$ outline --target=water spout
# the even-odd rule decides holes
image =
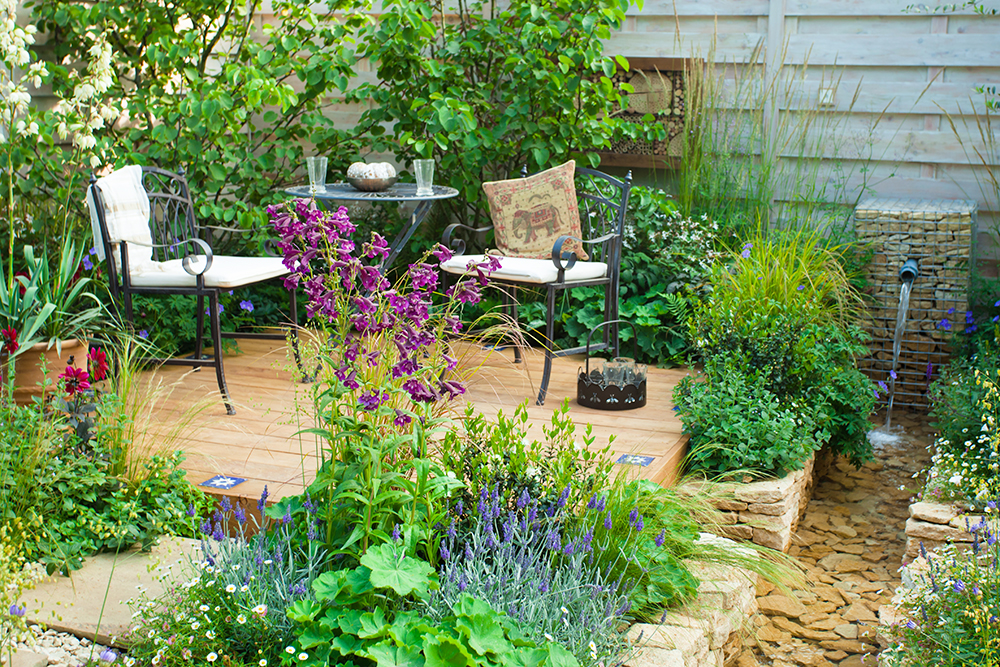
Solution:
[[[896,370],[901,347],[901,340],[905,329],[909,305],[912,284],[919,275],[919,269],[917,261],[910,257],[903,264],[898,273],[901,282],[900,291],[900,296],[893,343],[889,390],[885,424],[884,428],[888,431],[891,426],[891,418],[894,400],[895,388],[897,374]]]

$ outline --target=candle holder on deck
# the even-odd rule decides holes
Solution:
[[[609,327],[613,324],[628,324],[633,330],[633,355],[637,357],[637,330],[633,324],[624,320],[615,320],[602,323],[590,330],[587,340],[585,368],[581,368],[578,379],[578,390],[577,403],[583,406],[603,410],[626,410],[640,408],[646,405],[647,392],[646,365],[636,363],[634,358],[616,357],[609,361],[604,361],[602,370],[590,369],[590,342],[594,332],[603,327]]]

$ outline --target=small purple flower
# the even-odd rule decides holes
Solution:
[[[222,523],[215,523],[214,529],[212,533],[212,537],[215,541],[219,542],[223,541],[226,537],[222,527]]]
[[[143,329],[138,332],[138,336],[143,339],[148,339],[149,334],[147,330]]]
[[[395,409],[395,417],[393,423],[396,427],[401,428],[406,426],[411,423],[412,419],[410,416],[403,412],[398,409]]]
[[[907,628],[912,630],[917,628],[917,624],[911,619],[907,620],[906,624],[905,624]]]
[[[440,557],[442,561],[447,561],[450,559],[451,553],[446,545],[442,544],[439,549]]]
[[[644,520],[642,516],[640,515],[637,520],[635,524],[635,528],[637,532],[641,532],[643,530],[644,526]]]
[[[628,516],[629,516],[629,521],[630,525],[634,525],[635,522],[639,515],[637,508],[633,508],[630,512]]]
[[[98,251],[97,246],[92,246],[94,247],[91,247],[88,254],[91,255],[96,255]]]
[[[751,250],[753,247],[752,243],[748,242],[743,246],[741,254],[742,258],[747,259],[751,256]]]
[[[954,307],[947,309],[947,314],[952,315],[956,312],[956,309]]]
[[[85,270],[89,271],[93,269],[93,264],[89,257],[84,256],[82,260],[82,265]]]
[[[891,379],[896,380],[898,376],[895,370],[890,370],[889,376],[890,374]]]
[[[376,410],[381,404],[389,399],[389,395],[388,392],[379,393],[378,391],[364,391],[359,398],[359,405],[365,410],[370,412]]]
[[[569,497],[570,493],[570,487],[571,486],[567,485],[560,494],[557,501],[557,507],[561,508],[565,507]]]
[[[431,253],[440,263],[446,262],[452,258],[453,254],[452,250],[439,243],[434,248]]]
[[[928,362],[926,369],[925,376],[925,380],[930,381],[933,374],[933,362]]]
[[[251,301],[247,300],[242,300],[239,305],[242,310],[249,312],[254,312],[254,306]]]
[[[880,380],[878,383],[879,388],[884,392],[888,393],[888,387],[885,382]]]
[[[10,616],[19,618],[23,617],[26,613],[26,606],[19,606],[15,603],[10,606],[9,611]]]
[[[268,489],[266,484],[265,486],[259,500],[258,499],[257,507],[259,511],[263,511],[265,507],[268,496]]]
[[[609,511],[605,516],[604,525],[605,530],[610,531],[612,528],[612,521],[611,516]]]
[[[549,549],[553,551],[559,551],[562,546],[560,537],[557,531],[551,530],[547,535],[547,539],[546,544]]]
[[[995,307],[1000,307],[1000,300],[998,300],[993,304],[994,306]]]
[[[401,535],[400,528],[399,524],[395,524],[392,532],[391,537],[394,542],[399,542],[402,536]]]
[[[224,307],[221,303],[219,304],[218,305],[218,314],[221,315],[224,311]],[[205,309],[205,315],[210,315],[210,307]]]
[[[805,286],[803,285],[798,285],[796,289],[798,291],[803,291],[805,288]]]
[[[235,507],[234,511],[234,515],[236,519],[238,524],[242,526],[246,523],[246,514],[243,506],[240,504]]]
[[[964,582],[960,579],[956,579],[953,583],[953,588],[956,593],[960,593],[964,591],[966,586]]]
[[[665,539],[665,527],[658,535],[654,540],[657,547],[662,547]]]
[[[942,329],[947,331],[951,329],[951,324],[947,318],[943,318],[938,324],[938,328]]]
[[[196,513],[194,505],[192,504],[193,505],[189,505],[188,509],[186,511],[186,515],[189,517],[194,517]]]
[[[110,663],[114,662],[118,657],[117,653],[113,650],[109,648],[105,648],[99,655],[99,660],[103,662]]]
[[[292,523],[292,518],[291,514],[290,509],[286,509],[284,516],[282,517],[282,521],[283,525],[288,525]]]
[[[530,496],[527,489],[522,489],[516,502],[516,505],[519,510],[523,510],[527,506],[530,501]]]
[[[966,323],[971,325],[974,321],[974,317],[972,311],[967,311],[965,317]]]

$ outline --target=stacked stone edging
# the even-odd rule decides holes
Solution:
[[[788,552],[792,537],[811,497],[816,479],[825,474],[834,456],[824,449],[809,458],[802,469],[792,472],[781,478],[749,483],[727,485],[730,497],[716,502],[717,509],[721,510],[723,524],[720,531],[724,537],[751,541],[756,544],[784,552]]]
[[[632,626],[628,633],[629,639],[641,648],[626,663],[626,667],[720,667],[734,663],[742,651],[744,637],[748,635],[750,618],[758,611],[755,593],[757,576],[739,568],[725,565],[696,563],[691,566],[692,572],[701,581],[697,597],[686,605],[669,611],[660,624],[639,623]],[[701,538],[731,544],[733,548],[740,548],[735,543],[713,535],[703,534]]]
[[[974,536],[967,530],[968,526],[976,524],[980,521],[981,517],[964,513],[960,506],[952,504],[918,502],[910,505],[909,510],[910,516],[906,523],[905,531],[907,539],[903,565],[908,564],[919,556],[921,543],[927,551],[931,551],[949,542],[971,545]]]

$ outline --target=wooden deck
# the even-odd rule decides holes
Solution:
[[[154,417],[165,425],[191,420],[169,448],[183,450],[187,457],[184,467],[191,482],[198,485],[217,475],[246,480],[228,490],[202,487],[214,494],[257,499],[266,485],[272,500],[298,493],[313,479],[322,446],[309,435],[296,434],[311,425],[307,386],[293,382],[285,345],[276,341],[240,340],[240,353],[225,356],[226,378],[237,409],[236,416],[227,416],[211,368],[197,373],[182,367],[164,367],[155,373],[156,380],[173,388],[169,396],[156,406]],[[681,433],[682,426],[672,409],[672,389],[685,374],[686,370],[649,368],[647,406],[631,411],[609,412],[585,408],[575,403],[577,374],[583,357],[556,358],[545,407],[534,406],[543,358],[540,352],[528,350],[524,364],[514,364],[512,350],[492,351],[466,348],[463,363],[471,363],[473,370],[465,397],[487,416],[502,410],[509,415],[524,399],[529,399],[529,436],[542,437],[541,425],[551,422],[552,413],[565,396],[571,399],[570,415],[582,436],[584,424],[592,423],[596,446],[605,446],[612,434],[615,459],[624,454],[653,457],[648,466],[630,466],[637,474],[663,484],[672,482],[687,439]],[[202,406],[195,416],[183,416],[193,403]],[[464,402],[454,401],[456,415],[464,412]]]

